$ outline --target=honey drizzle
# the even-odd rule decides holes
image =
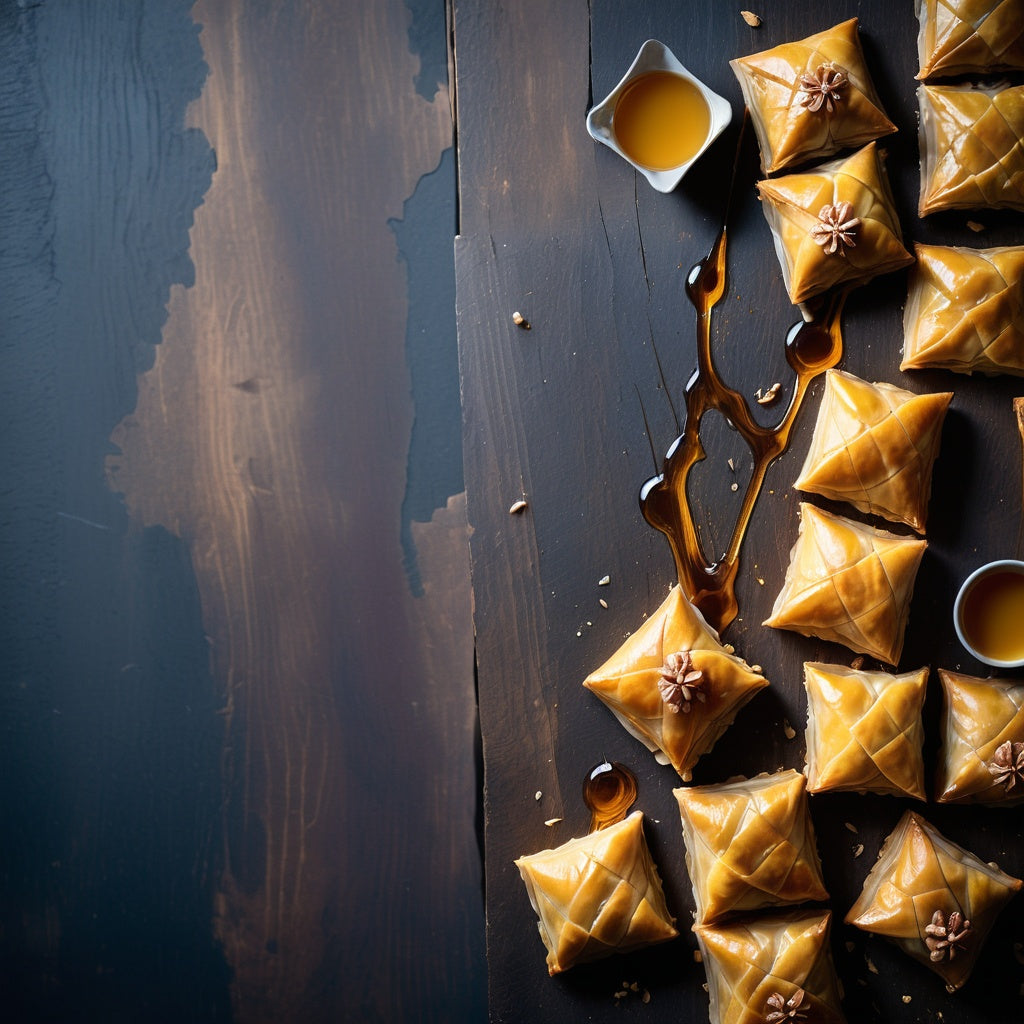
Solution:
[[[583,784],[583,799],[591,814],[590,832],[597,831],[622,821],[636,799],[638,790],[636,778],[630,770],[620,763],[604,761],[589,772]]]
[[[807,389],[814,378],[838,363],[842,355],[841,313],[848,290],[834,291],[809,318],[794,325],[786,337],[786,357],[797,378],[788,408],[775,427],[763,427],[756,422],[746,400],[719,377],[711,353],[711,313],[726,291],[727,226],[724,222],[708,255],[691,269],[686,282],[687,295],[697,311],[697,366],[684,391],[686,414],[683,430],[665,457],[662,473],[646,482],[640,492],[641,511],[648,523],[665,534],[674,556],[680,587],[713,627],[721,631],[734,620],[739,610],[735,592],[740,548],[769,464],[784,451]],[[704,555],[686,488],[691,468],[706,457],[700,438],[701,420],[710,408],[720,412],[745,441],[754,458],[754,467],[726,553],[719,561],[711,561]]]

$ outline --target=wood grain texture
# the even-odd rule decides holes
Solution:
[[[683,292],[685,274],[708,250],[721,222],[740,118],[672,195],[657,194],[616,155],[588,139],[585,111],[615,85],[645,39],[659,38],[740,113],[742,100],[727,59],[801,37],[857,14],[876,86],[901,132],[884,144],[906,239],[992,246],[1024,239],[1024,221],[1016,216],[987,216],[983,243],[956,215],[918,220],[913,5],[773,3],[755,31],[727,4],[598,2],[455,8],[461,234],[455,250],[467,494],[471,529],[480,711],[485,763],[485,823],[491,1016],[499,1021],[613,1020],[628,1009],[613,998],[622,981],[638,981],[653,997],[635,1011],[650,1020],[704,1019],[707,1000],[692,938],[548,979],[534,917],[512,858],[563,842],[587,828],[579,787],[588,769],[605,757],[623,761],[637,773],[648,835],[674,911],[686,926],[692,907],[670,769],[659,767],[579,685],[652,610],[674,580],[671,553],[638,514],[637,494],[678,432],[682,388],[694,365],[694,315]],[[919,390],[955,390],[933,486],[928,553],[920,574],[902,666],[938,665],[985,673],[961,653],[949,624],[953,596],[966,571],[1013,546],[1021,513],[1011,381],[899,374],[904,275],[896,274],[853,293],[844,316],[845,370]],[[794,480],[808,445],[821,384],[814,386],[787,453],[772,466],[740,559],[739,618],[725,636],[772,681],[694,773],[697,783],[803,764],[803,660],[851,660],[844,648],[761,628],[782,581],[797,526]],[[999,1022],[1018,1019],[1021,970],[1011,951],[1022,936],[1019,914],[1004,914],[974,983],[952,1000],[883,941],[838,927],[835,945],[850,1020]],[[759,175],[753,141],[741,149],[730,235],[728,292],[713,322],[715,358],[726,379],[745,395],[790,378],[781,343],[798,314],[789,303],[753,186]],[[903,806],[893,798],[831,795],[815,798],[813,808],[832,906],[839,918],[848,908]],[[710,553],[725,544],[750,460],[742,443],[720,418],[708,424],[707,458],[693,477],[699,520]],[[947,834],[1019,876],[1024,870],[1024,844],[1018,819],[996,813],[928,805],[928,817]],[[937,755],[939,699],[933,691],[926,708],[927,764]],[[527,512],[509,517],[508,504],[525,495]],[[532,324],[526,333],[510,321],[517,308]]]

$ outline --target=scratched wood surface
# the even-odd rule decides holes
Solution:
[[[290,1021],[479,1019],[485,1013],[471,618],[453,300],[454,171],[445,2],[334,4],[327,1],[0,3],[0,158],[4,166],[0,263],[3,584],[0,705],[0,1018],[5,1020]]]
[[[1024,241],[1024,221],[1017,215],[978,213],[986,231],[978,238],[961,214],[917,219],[916,23],[912,3],[778,2],[764,5],[762,27],[748,28],[735,5],[585,0],[552,5],[536,0],[513,5],[456,4],[460,233],[456,246],[457,300],[485,791],[489,998],[494,1021],[706,1020],[705,977],[687,928],[692,908],[670,768],[661,768],[579,684],[657,605],[674,579],[670,549],[641,518],[636,495],[678,432],[682,387],[695,365],[694,316],[682,289],[686,271],[708,251],[721,221],[743,102],[727,61],[857,16],[875,84],[900,133],[883,143],[906,240],[986,246]],[[949,616],[958,581],[983,560],[1015,554],[1021,513],[1019,446],[1011,404],[1020,381],[898,372],[905,275],[898,273],[853,293],[844,315],[844,370],[917,390],[954,390],[934,480],[927,555],[920,571],[901,667],[932,665],[988,674],[957,645]],[[588,770],[606,757],[624,762],[637,773],[650,844],[685,935],[670,944],[548,978],[536,923],[513,858],[561,843],[588,827],[579,789]],[[808,445],[820,387],[814,386],[788,451],[771,468],[742,553],[738,594],[741,615],[725,636],[773,682],[694,771],[697,784],[803,763],[803,660],[850,661],[844,648],[760,627],[778,591],[797,530],[797,496],[791,486]],[[592,143],[584,128],[585,111],[614,87],[645,38],[665,41],[687,66],[734,105],[734,124],[674,194],[659,195],[610,150]],[[837,925],[833,943],[849,1020],[1004,1024],[1021,1019],[1024,969],[1012,952],[1024,934],[1019,899],[1000,919],[970,986],[954,997],[885,942]],[[797,315],[785,296],[768,229],[755,197],[756,154],[749,138],[740,156],[730,239],[727,298],[714,314],[714,353],[727,380],[748,396],[776,381],[790,384],[781,342]],[[841,920],[905,804],[889,797],[836,795],[814,798],[813,812],[833,912]],[[1024,873],[1024,841],[1019,814],[928,805],[924,812],[951,837],[1017,875]],[[722,547],[740,500],[729,489],[728,457],[744,472],[747,451],[719,421],[708,430],[708,457],[693,485],[709,550]],[[935,763],[939,703],[934,680],[926,709],[926,764]],[[650,1003],[613,998],[623,981],[651,992]],[[516,309],[531,323],[529,332],[512,325]],[[507,509],[523,497],[529,508],[512,517]]]

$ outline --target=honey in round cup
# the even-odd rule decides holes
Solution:
[[[991,563],[978,569],[967,578],[958,595],[954,608],[954,624],[960,640],[968,650],[986,664],[1001,667],[1016,667],[1024,665],[1024,562],[1004,560]]]

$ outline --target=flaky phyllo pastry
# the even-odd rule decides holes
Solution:
[[[768,174],[792,165],[828,157],[842,149],[857,147],[897,129],[885,114],[866,67],[855,18],[815,35],[729,62],[738,79],[760,145],[762,169]]]
[[[720,643],[718,635],[676,585],[653,615],[598,669],[586,678],[583,684],[605,702],[627,730],[654,752],[662,763],[670,763],[686,782],[696,761],[710,749],[735,718],[738,712],[768,681]]]
[[[904,349],[900,370],[942,368],[965,374],[976,372],[991,374],[1005,373],[1024,376],[1024,245],[979,249],[915,244],[916,263],[909,275],[908,297],[904,314]]]
[[[792,550],[784,584],[764,625],[781,628],[835,642],[895,666],[899,660],[917,571],[927,545],[924,540],[897,536],[801,503],[799,536]]]
[[[708,978],[711,1024],[786,1024],[794,1020],[812,1024],[845,1024],[829,939],[831,912],[824,909],[749,916],[718,925],[698,925],[694,927]]]
[[[752,779],[698,787],[684,787],[672,790],[679,804],[687,863],[700,923],[714,923],[733,913],[827,899],[808,806],[805,777],[792,769],[769,775],[763,774]]]
[[[988,864],[943,836],[917,813],[907,811],[885,842],[877,861],[866,880],[860,896],[845,918],[847,924],[888,937],[909,955],[939,973],[950,992],[960,988],[969,977],[983,943],[1001,909],[1023,885],[1021,881]]]
[[[942,426],[953,392],[918,395],[886,383],[869,383],[843,371],[831,370],[826,373],[826,385],[809,451],[794,487],[832,499],[847,502],[862,511],[907,524],[923,534],[925,528],[934,460],[938,454]]]
[[[1024,209],[1024,86],[984,88],[958,85],[954,86],[923,86],[918,89],[920,116],[920,186],[919,215],[923,217],[936,211],[952,209],[995,208]]]
[[[901,232],[880,151],[873,141],[852,155],[803,172],[758,182],[763,211],[771,228],[787,291],[792,302],[801,303],[839,284],[859,284],[909,264],[914,259],[901,242]]]
[[[636,811],[619,823],[568,842],[559,847],[515,860],[539,919],[539,932],[547,950],[547,967],[551,976],[578,964],[669,940],[678,934],[664,898],[661,881],[644,837],[642,812]]]
[[[939,669],[939,676],[944,693],[943,742],[939,756],[936,798],[939,802],[966,802],[1008,807],[1024,803],[1024,681],[1005,679],[983,679]]]
[[[1020,0],[917,0],[917,12],[919,20],[918,49],[920,71],[917,77],[946,76],[968,73],[984,74],[996,71],[1024,69],[1024,22]]]
[[[924,735],[922,715],[929,671],[927,667],[898,675],[877,671],[856,670],[842,665],[804,663],[804,681],[808,699],[806,742],[808,792],[841,791],[869,792],[926,799],[922,750]]]

